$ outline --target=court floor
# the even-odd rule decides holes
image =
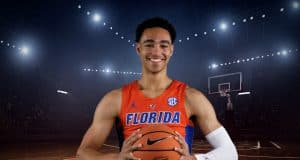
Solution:
[[[55,142],[36,142],[17,144],[11,144],[1,145],[0,156],[0,160],[56,160],[73,159],[75,155],[76,150],[79,144],[79,141],[65,141]],[[257,141],[243,141],[233,142],[236,144],[240,160],[256,160],[279,159],[300,159],[300,145],[295,143],[288,142],[270,141],[259,140]],[[206,152],[211,149],[210,145],[205,141],[194,141],[193,148],[193,152],[197,153]],[[100,151],[107,152],[118,152],[119,149],[116,141],[107,141]]]

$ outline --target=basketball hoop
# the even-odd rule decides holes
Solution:
[[[225,90],[219,90],[220,96],[222,97],[226,97],[227,96],[227,92],[229,92],[229,90],[227,89],[223,89]]]

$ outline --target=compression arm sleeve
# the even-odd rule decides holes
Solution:
[[[210,144],[211,144],[214,149],[209,152],[205,154],[195,154],[196,159],[199,160],[238,160],[238,156],[236,148],[233,143],[227,132],[224,127],[220,127],[218,128],[207,135],[206,134],[206,138]]]

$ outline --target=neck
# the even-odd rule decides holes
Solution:
[[[144,70],[140,79],[139,81],[138,79],[138,83],[142,89],[146,89],[155,90],[164,89],[168,87],[171,83],[172,81],[167,75],[166,70],[163,70],[163,71],[156,73],[152,73],[145,71]]]

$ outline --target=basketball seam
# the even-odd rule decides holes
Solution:
[[[157,149],[155,150],[136,150],[133,152],[138,151],[151,151],[149,152],[156,151],[172,151],[177,152],[173,149],[158,149],[160,150]]]
[[[150,131],[152,132],[148,132],[142,135],[143,136],[147,135],[148,134],[159,132],[167,133],[173,135],[174,137],[175,134],[170,132],[164,131]]]

